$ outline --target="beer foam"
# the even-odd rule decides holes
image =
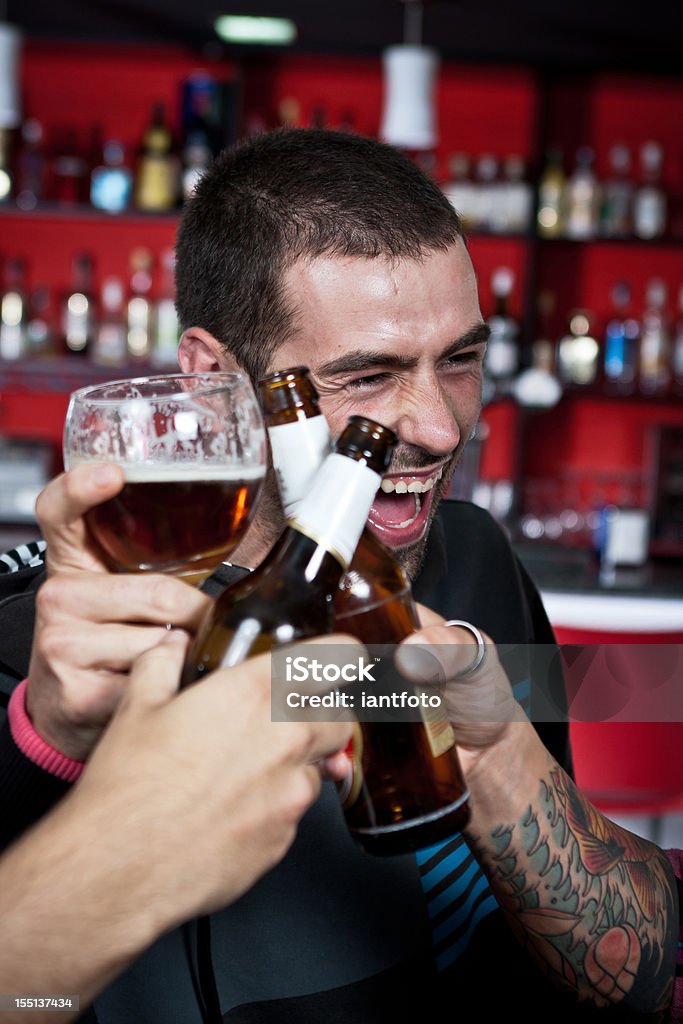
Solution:
[[[232,481],[248,483],[257,481],[265,476],[265,466],[246,466],[207,462],[203,463],[191,462],[148,463],[142,462],[138,463],[121,461],[116,463],[124,472],[126,483],[157,483],[228,482]],[[92,460],[81,458],[72,458],[69,462],[69,468],[103,460]]]

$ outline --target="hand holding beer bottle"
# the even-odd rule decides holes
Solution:
[[[339,788],[347,825],[355,840],[368,852],[381,855],[413,851],[449,836],[463,828],[469,817],[469,795],[460,765],[453,729],[445,714],[429,711],[401,720],[372,719],[368,711],[358,724],[350,749],[348,780]],[[331,444],[330,431],[307,367],[299,366],[272,373],[257,383],[285,514],[295,517]],[[374,652],[399,644],[420,626],[408,576],[390,551],[365,526],[352,560],[342,576],[334,597],[335,628],[373,647]],[[390,672],[385,673],[385,684],[391,686],[393,679],[408,690],[408,679]]]
[[[165,572],[197,585],[237,546],[249,525],[262,488],[266,462],[265,432],[258,403],[248,379],[240,373],[208,373],[204,374],[172,374],[110,382],[81,389],[71,395],[65,424],[63,454],[67,470],[85,462],[114,462],[124,471],[125,483],[120,493],[85,513],[87,527],[110,570],[120,572]]]

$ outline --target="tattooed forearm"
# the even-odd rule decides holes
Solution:
[[[542,967],[556,982],[599,1007],[620,1003],[633,1010],[649,1012],[666,1010],[671,999],[678,924],[675,886],[667,858],[656,846],[631,834],[599,814],[555,762],[549,761],[548,771],[540,782],[538,794],[518,821],[491,829],[486,840],[482,835],[474,844],[488,868],[492,885],[514,931]]]

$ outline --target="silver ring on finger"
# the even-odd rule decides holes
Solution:
[[[480,669],[485,660],[487,652],[487,647],[482,634],[479,629],[470,623],[464,620],[449,620],[444,623],[447,626],[460,627],[470,632],[475,639],[477,644],[477,649],[473,661],[469,666],[456,674],[452,678],[460,680],[470,677]]]

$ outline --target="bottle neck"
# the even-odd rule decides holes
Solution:
[[[319,547],[333,555],[346,570],[349,565],[366,523],[368,514],[381,480],[380,475],[369,468],[364,462],[333,452],[325,460],[313,480],[304,498],[300,501],[290,522],[290,527],[315,541]]]

